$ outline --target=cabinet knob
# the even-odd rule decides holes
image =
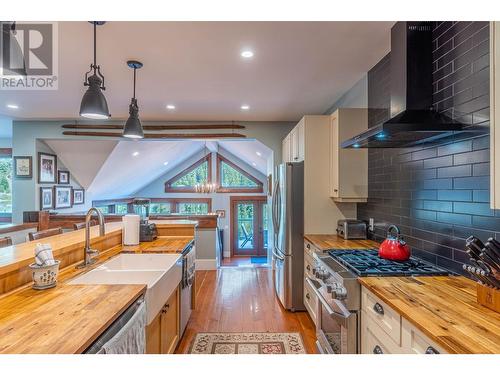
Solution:
[[[383,354],[383,351],[379,345],[376,345],[373,350],[373,353],[376,354]]]
[[[334,189],[334,192],[338,192],[338,189]]]
[[[310,265],[307,265],[306,268],[309,272],[311,270]]]
[[[306,247],[308,249],[310,249],[311,248],[310,244],[307,244]]]
[[[440,352],[438,350],[431,346],[430,346],[426,349],[425,354],[440,354]]]
[[[382,306],[382,304],[381,306],[378,302],[374,304],[373,309],[376,313],[380,315],[384,315],[384,310]]]
[[[310,300],[310,296],[309,293],[306,293],[306,297],[309,301]]]

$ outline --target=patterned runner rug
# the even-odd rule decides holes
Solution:
[[[198,333],[195,337],[189,352],[191,354],[306,354],[300,333]]]

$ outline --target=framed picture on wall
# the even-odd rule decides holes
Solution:
[[[54,208],[56,209],[71,208],[72,206],[72,187],[70,186],[54,186]]]
[[[59,170],[58,173],[58,184],[70,184],[70,172],[68,171],[63,171]]]
[[[85,200],[84,189],[73,189],[73,205],[77,205],[84,204],[85,202]]]
[[[31,179],[32,177],[32,157],[30,156],[14,156],[14,177],[17,178],[27,178]]]
[[[45,210],[52,209],[54,206],[54,191],[52,187],[40,187],[40,210]]]
[[[38,183],[57,183],[56,179],[57,163],[57,157],[56,155],[39,152],[38,155]]]

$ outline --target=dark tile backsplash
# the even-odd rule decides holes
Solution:
[[[414,254],[451,270],[462,273],[461,265],[468,259],[464,251],[464,240],[472,233],[484,241],[489,237],[500,237],[500,212],[489,209],[489,136],[484,136],[439,146],[404,149],[369,149],[369,198],[367,204],[358,204],[358,218],[366,220],[374,217],[376,225],[374,238],[381,241],[385,236],[386,225],[394,223],[400,227]],[[489,22],[435,22],[433,30],[434,90],[433,101],[436,109],[449,115],[466,124],[480,124],[489,127]],[[390,53],[368,72],[368,119],[370,127],[390,118]]]

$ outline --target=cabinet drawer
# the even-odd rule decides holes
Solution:
[[[446,351],[432,341],[420,331],[404,318],[402,318],[402,349],[405,354],[446,354]]]
[[[307,282],[304,282],[304,294],[303,298],[304,304],[309,314],[315,325],[317,324],[317,320],[318,300],[316,294],[311,289],[311,288]]]
[[[314,274],[313,271],[315,267],[316,269],[316,262],[314,258],[307,253],[305,253],[304,256],[304,276],[307,277],[313,278]]]
[[[362,288],[362,309],[366,317],[370,318],[375,323],[399,346],[401,343],[401,316],[365,288]]]
[[[362,311],[361,316],[361,354],[398,354],[401,352],[399,347],[380,327],[374,320],[368,317],[366,312]]]

